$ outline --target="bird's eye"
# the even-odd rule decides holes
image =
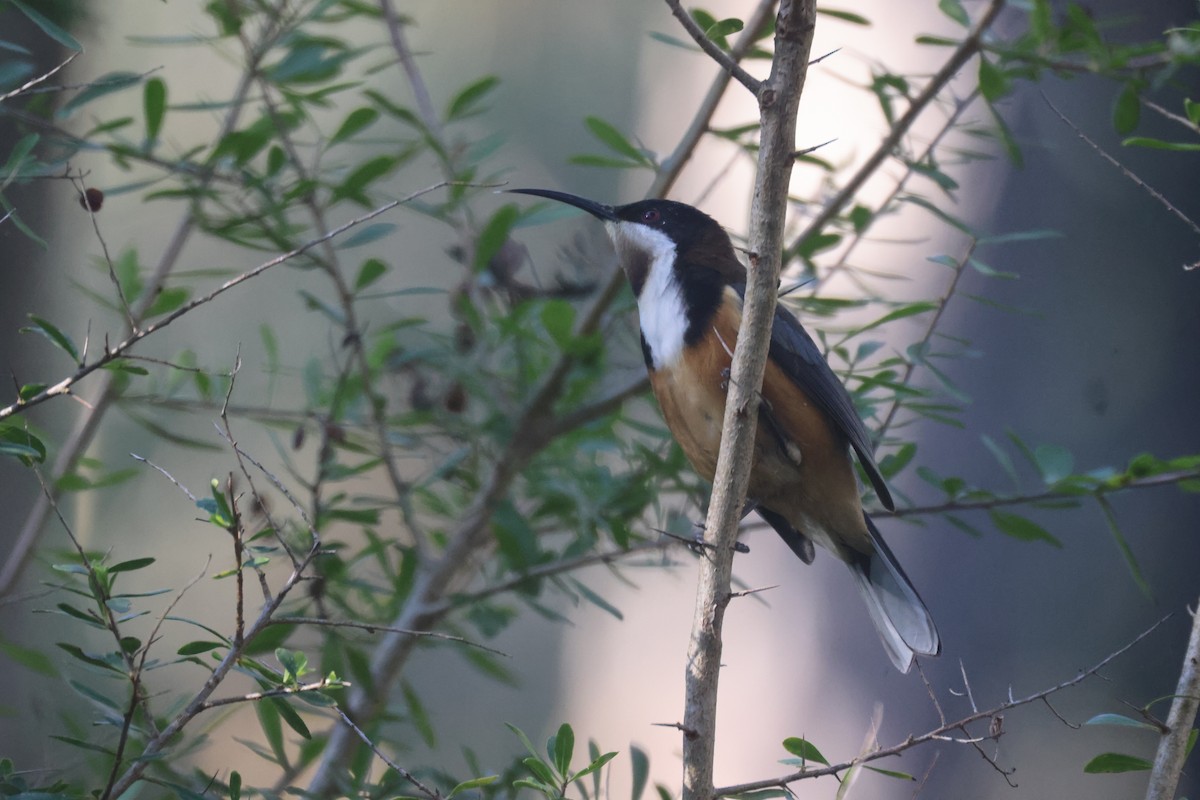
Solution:
[[[652,224],[657,223],[661,218],[661,214],[659,210],[654,208],[650,208],[643,212],[642,217],[642,223]]]

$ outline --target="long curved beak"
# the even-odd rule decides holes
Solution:
[[[519,189],[503,190],[507,193],[516,193],[541,197],[564,203],[585,211],[598,219],[606,221],[620,221],[615,212],[614,207],[596,202],[579,196],[553,190],[526,188]]]

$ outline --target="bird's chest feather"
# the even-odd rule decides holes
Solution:
[[[666,363],[656,362],[650,369],[651,384],[668,426],[700,476],[711,481],[715,471],[721,436],[732,349],[736,341],[738,319],[736,314],[722,309],[714,320],[711,334],[703,336],[695,345],[677,348],[672,361]]]

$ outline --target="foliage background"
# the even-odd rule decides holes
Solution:
[[[1027,162],[1021,171],[1002,161],[968,164],[959,173],[961,214],[982,232],[1059,229],[1061,238],[980,251],[981,259],[1022,279],[1003,283],[969,273],[962,290],[1036,312],[1014,315],[960,299],[950,305],[944,325],[984,354],[947,363],[946,372],[971,400],[960,430],[925,424],[916,429],[922,464],[983,486],[1002,486],[1008,478],[978,437],[1013,431],[1026,441],[1067,446],[1080,470],[1116,465],[1141,450],[1165,457],[1195,451],[1200,431],[1192,400],[1200,389],[1200,295],[1180,264],[1196,260],[1196,240],[1082,143],[1043,102],[1039,89],[1105,148],[1119,149],[1109,116],[1116,89],[1110,82],[1082,77],[1019,90],[1005,106]],[[1114,505],[1154,596],[1139,592],[1096,509],[1035,517],[1063,542],[1061,550],[992,533],[977,541],[933,519],[921,529],[893,522],[884,528],[938,619],[948,649],[928,671],[934,686],[955,685],[960,659],[979,697],[997,698],[1054,683],[1121,646],[1163,613],[1195,601],[1200,500],[1167,487],[1115,498]],[[675,31],[666,9],[653,4],[531,2],[477,5],[467,26],[456,4],[413,3],[414,39],[432,94],[441,102],[481,74],[503,77],[486,114],[469,122],[472,135],[504,134],[503,164],[514,183],[559,187],[609,201],[640,196],[645,178],[563,164],[569,156],[594,146],[580,120],[594,114],[636,134],[649,148],[667,150],[712,68],[707,62],[648,39],[645,30]],[[676,734],[649,726],[677,719],[691,590],[689,566],[666,574],[638,569],[636,591],[617,584],[603,590],[625,621],[590,606],[569,611],[571,627],[526,614],[494,644],[513,655],[520,688],[502,688],[441,649],[424,654],[409,679],[433,713],[437,756],[456,766],[458,744],[467,744],[495,763],[519,750],[499,721],[545,734],[565,718],[612,750],[632,739],[651,749],[656,779],[674,784]],[[802,570],[771,537],[755,534],[737,573],[750,586],[780,584],[765,606],[747,603],[731,620],[717,780],[771,774],[784,736],[807,735],[828,752],[854,753],[876,700],[885,702],[883,740],[894,740],[935,720],[919,680],[892,674],[843,575],[825,560]],[[1126,796],[1140,785],[1138,776],[1083,776],[1081,766],[1101,749],[1132,749],[1128,732],[1093,729],[1071,734],[1047,712],[1028,709],[1009,720],[999,759],[1017,766],[1015,793],[971,752],[946,746],[927,785],[931,797],[968,785],[980,796]],[[874,57],[920,69],[912,34],[952,28],[933,8],[926,20],[879,4],[860,9],[876,23],[869,31],[823,19],[815,52],[841,47],[802,102],[802,136],[815,143],[836,137],[831,157],[854,160],[881,129],[857,110],[871,103],[840,80]],[[258,326],[270,319],[292,365],[333,348],[325,320],[302,309],[297,290],[317,291],[317,277],[290,269],[274,273],[192,316],[154,345],[163,357],[189,345],[203,364],[229,365],[239,341],[246,364],[262,363]],[[24,254],[4,257],[3,366],[30,375],[43,359],[14,333],[29,309],[51,319],[83,318],[91,312],[71,280],[94,279],[95,236],[65,183],[37,186],[53,249],[36,261]],[[188,526],[186,501],[148,471],[114,490],[74,495],[69,505],[72,522],[92,547],[134,548],[167,541],[150,585],[181,584],[226,546],[200,525]],[[161,67],[174,96],[219,94],[237,70],[203,50],[130,45],[127,37],[194,29],[187,5],[125,2],[94,9],[77,34],[89,50],[70,78],[83,82],[109,70]],[[1169,692],[1181,652],[1186,620],[1177,618],[1097,681],[1054,705],[1075,722]],[[55,732],[62,712],[54,684],[14,669],[1,750],[28,764],[52,757],[43,733]],[[385,258],[401,256],[412,284],[452,287],[457,274],[443,252],[454,240],[441,225],[398,210],[399,233],[375,245]],[[929,253],[960,253],[964,244],[916,213],[892,220],[880,237],[924,240],[912,247],[883,240],[858,256],[867,265],[930,279]],[[115,422],[96,445],[97,457],[117,467],[129,450],[152,456],[193,488],[225,469],[224,459],[160,449],[135,424]],[[135,242],[143,254],[159,250],[176,210],[129,195],[112,195],[99,219],[111,243]],[[1122,161],[1197,218],[1195,157],[1125,149]],[[0,461],[0,500],[9,536],[33,492],[27,472]],[[2,608],[4,636],[30,642],[63,635],[20,607]],[[1191,3],[1144,4],[1135,30],[1148,37],[1196,12]],[[181,613],[218,622],[229,619],[229,594],[220,584],[189,596]],[[741,224],[745,174],[735,170],[724,195],[705,204],[732,229]],[[522,233],[539,264],[549,264],[572,228],[562,223]],[[705,149],[674,196],[693,202],[725,156]],[[210,240],[188,257],[193,267],[250,266],[244,255]],[[205,750],[201,761],[254,773],[254,758],[235,745]],[[97,116],[137,113],[141,98],[134,92],[107,97]],[[419,163],[403,173],[396,195],[436,181],[432,165]],[[82,165],[99,186],[127,181],[99,157]],[[374,308],[378,323],[425,306],[409,298]],[[897,486],[918,503],[938,500],[928,487],[910,475]],[[862,797],[897,797],[895,784],[878,778],[857,787]],[[38,422],[60,434],[72,409],[61,403]],[[203,140],[206,130],[168,118],[169,136]],[[175,422],[196,437],[211,436],[211,415]],[[5,254],[26,244],[12,229],[0,229]],[[1126,13],[1125,3],[1092,4],[1097,17]],[[930,754],[907,755],[901,768],[920,773]],[[641,367],[632,348],[618,362],[629,376]],[[248,394],[264,387],[248,368],[239,387]],[[830,796],[831,788],[799,786],[800,796]],[[731,3],[711,9],[720,17],[741,10]],[[389,147],[382,129],[367,147]]]

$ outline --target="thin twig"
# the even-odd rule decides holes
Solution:
[[[775,778],[722,787],[715,790],[715,798],[774,788],[785,788],[792,782],[840,773],[858,764],[871,762],[890,756],[897,755],[924,743],[937,740],[947,740],[947,735],[955,731],[962,731],[970,724],[985,719],[993,719],[1008,710],[1036,702],[1080,683],[1088,678],[1096,675],[1107,665],[1130,650],[1164,624],[1173,614],[1167,614],[1122,647],[1073,677],[1053,686],[1019,699],[1011,698],[991,708],[973,713],[955,721],[943,724],[923,734],[907,737],[904,741],[892,746],[878,749],[845,762],[815,769],[805,769]],[[970,740],[958,740],[970,744]]]
[[[678,0],[665,0],[672,13],[686,31],[706,54],[716,62],[721,69],[731,75],[756,97],[759,93],[763,83],[752,76],[729,54],[712,41],[683,7]]]
[[[503,651],[469,640],[463,637],[432,631],[413,630],[397,628],[392,626],[345,620],[334,620],[314,617],[292,616],[284,616],[271,619],[271,624],[276,625],[287,624],[355,628],[371,633],[382,631],[454,642],[482,650],[507,658],[512,657]]]
[[[22,95],[38,84],[48,79],[70,64],[76,58],[81,54],[81,51],[75,51],[62,62],[48,71],[38,76],[31,79],[24,84],[0,96],[0,102]]]
[[[994,497],[975,500],[953,500],[938,504],[900,508],[893,511],[880,510],[872,512],[872,516],[903,518],[966,511],[988,510],[1000,507],[1032,504],[1065,499],[1077,499],[1082,496],[1076,486],[1066,489],[1050,489],[1043,492],[1003,497]],[[1097,483],[1091,490],[1091,494],[1102,495],[1135,489],[1149,488],[1176,484],[1187,481],[1200,479],[1200,469],[1168,472],[1129,480],[1116,485]]]
[[[335,708],[343,722],[347,726],[382,760],[395,772],[414,786],[424,795],[431,800],[440,800],[441,796],[440,792],[430,789],[409,772],[380,751],[378,747],[354,722],[340,706]]]
[[[1122,174],[1142,189],[1175,216],[1191,228],[1193,232],[1200,236],[1200,226],[1175,206],[1163,195],[1139,177],[1123,164],[1112,156],[1089,137],[1060,110],[1055,106],[1043,92],[1042,96],[1047,105],[1053,110],[1060,120],[1074,131],[1076,135],[1104,159],[1120,170]]]

